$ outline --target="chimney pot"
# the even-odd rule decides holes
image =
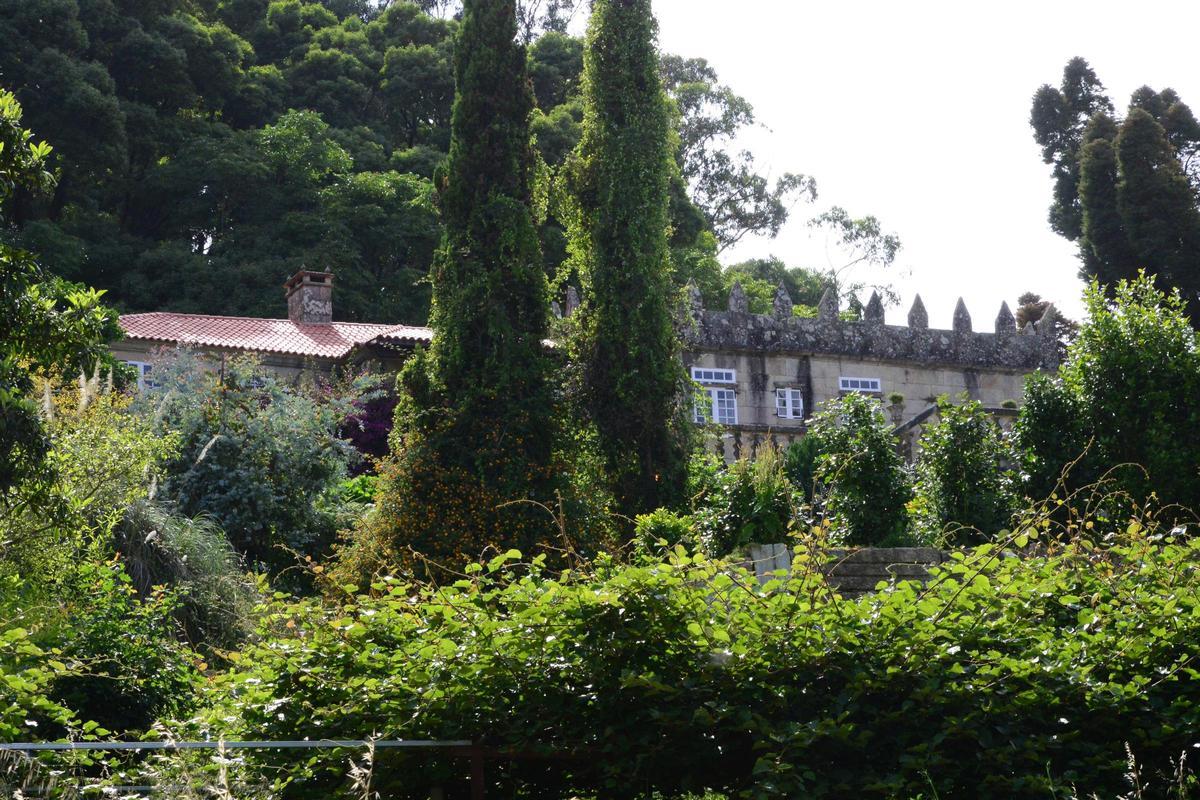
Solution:
[[[302,269],[290,278],[284,285],[288,306],[288,319],[298,324],[319,324],[326,325],[332,323],[332,289],[333,273],[306,270]]]

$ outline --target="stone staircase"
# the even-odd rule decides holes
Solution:
[[[886,548],[838,549],[829,551],[823,571],[829,584],[844,595],[857,596],[873,591],[879,583],[895,580],[928,580],[930,568],[950,560],[949,554],[934,548],[912,547]],[[752,566],[761,583],[771,579],[776,570],[789,570],[791,565],[791,552],[787,545],[782,544],[750,545],[747,566]]]

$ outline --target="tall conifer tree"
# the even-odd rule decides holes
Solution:
[[[629,515],[676,503],[681,496],[686,449],[680,402],[683,376],[671,314],[668,236],[668,192],[674,164],[668,106],[659,75],[655,22],[649,0],[594,0],[585,47],[583,89],[585,109],[582,137],[572,162],[570,179],[576,204],[571,225],[573,258],[584,285],[584,301],[574,350],[582,362],[588,410],[595,424],[617,503]]]
[[[435,560],[456,562],[477,557],[487,546],[529,548],[545,538],[549,516],[523,500],[552,501],[553,410],[544,343],[548,320],[547,288],[530,209],[532,157],[528,121],[533,105],[524,48],[516,43],[515,0],[466,0],[455,50],[456,97],[451,120],[452,137],[448,158],[435,177],[446,232],[433,266],[432,346],[409,361],[402,372],[392,451],[376,516],[359,537],[358,565],[347,568],[349,575],[405,559],[409,547]]]
[[[1081,235],[1079,241],[1082,264],[1080,276],[1086,280],[1096,278],[1104,285],[1114,285],[1120,279],[1135,276],[1138,266],[1131,248],[1118,205],[1118,172],[1116,152],[1114,143],[1118,132],[1117,125],[1109,115],[1098,112],[1089,125],[1080,154],[1079,198],[1082,215]]]
[[[1200,325],[1200,214],[1195,197],[1162,125],[1147,111],[1134,107],[1125,120],[1116,141],[1119,174],[1118,205],[1137,265],[1152,271],[1160,288],[1179,288],[1184,297],[1193,325]]]

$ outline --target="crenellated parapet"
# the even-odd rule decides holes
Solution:
[[[1041,321],[1019,330],[1007,303],[1003,303],[995,321],[994,332],[974,332],[971,316],[961,298],[954,309],[952,329],[930,329],[924,304],[918,295],[908,315],[908,325],[888,325],[880,297],[873,295],[860,322],[840,319],[836,295],[828,290],[821,299],[816,318],[792,317],[790,299],[777,293],[772,314],[749,314],[746,296],[739,284],[732,286],[728,310],[703,309],[699,291],[690,285],[685,298],[685,315],[690,321],[683,333],[685,348],[698,351],[739,351],[826,354],[874,360],[955,367],[1026,371],[1057,368],[1058,350],[1053,328],[1054,308],[1048,308]]]

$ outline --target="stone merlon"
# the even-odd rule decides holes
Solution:
[[[843,321],[836,316],[836,300],[829,292],[822,299],[818,318],[785,317],[777,314],[759,315],[740,310],[721,311],[689,309],[692,324],[683,331],[684,348],[704,352],[731,351],[825,354],[883,361],[968,368],[991,368],[1009,370],[1055,369],[1059,361],[1051,324],[1041,323],[1036,337],[972,331],[964,303],[960,300],[955,309],[955,330],[929,329],[921,300],[915,301],[909,326],[884,325],[877,310],[872,307],[869,321]],[[729,306],[741,308],[741,297]],[[1052,308],[1045,315],[1052,320]]]

